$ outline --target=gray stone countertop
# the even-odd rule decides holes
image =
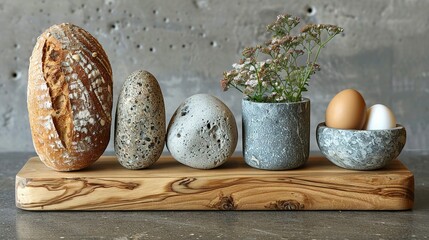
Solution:
[[[227,211],[121,211],[91,212],[87,211],[77,212],[58,211],[54,212],[35,212],[21,210],[15,207],[14,196],[14,186],[15,176],[30,156],[34,156],[34,153],[0,153],[0,239],[177,239],[354,239],[429,239],[429,153],[409,153],[401,153],[400,159],[415,174],[415,200],[414,209],[410,211],[297,211],[293,212],[275,211],[245,211],[241,212]]]

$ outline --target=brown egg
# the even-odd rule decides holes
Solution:
[[[332,99],[327,108],[325,118],[326,126],[333,128],[348,129],[362,129],[365,122],[366,116],[366,105],[365,101],[362,96],[359,92],[353,89],[347,89],[340,92]]]

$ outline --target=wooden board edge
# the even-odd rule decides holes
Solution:
[[[123,205],[119,202],[114,202],[107,205],[99,205],[95,204],[87,206],[69,207],[58,207],[55,203],[51,204],[28,207],[21,205],[20,197],[31,199],[32,196],[21,195],[20,189],[24,189],[27,183],[31,183],[31,179],[17,178],[16,203],[17,208],[30,211],[77,211],[122,211],[137,210],[141,211],[148,210],[164,211],[175,210],[183,211],[194,210],[238,210],[242,211],[255,210],[301,210],[310,211],[314,210],[339,211],[352,211],[356,210],[361,211],[399,211],[412,209],[414,201],[414,193],[413,189],[414,183],[414,176],[410,175],[406,177],[405,184],[401,187],[410,191],[402,197],[395,195],[387,198],[389,207],[381,207],[384,205],[378,205],[378,207],[373,207],[370,205],[349,205],[340,209],[335,203],[332,207],[305,206],[304,202],[297,201],[294,197],[276,198],[272,198],[263,201],[263,204],[254,202],[250,203],[254,207],[246,207],[236,208],[236,204],[238,204],[243,198],[236,198],[237,195],[229,194],[228,189],[222,188],[213,189],[215,193],[210,198],[210,202],[206,199],[195,199],[199,201],[207,201],[203,204],[200,203],[196,206],[187,206],[183,203],[190,199],[180,200],[180,196],[174,206],[162,202],[155,208],[153,205],[148,205],[136,203],[134,199],[130,199],[131,205]],[[286,192],[294,192],[294,190],[287,189]],[[391,202],[396,202],[393,208]],[[181,206],[176,209],[175,206]],[[311,199],[311,195],[307,196]]]
[[[415,178],[413,173],[407,169],[405,165],[403,166],[409,171],[409,175],[407,176],[406,177],[407,182],[406,186],[408,190],[409,188],[412,193],[411,194],[411,198],[408,202],[404,207],[402,210],[412,210],[414,206],[415,194]]]
[[[402,162],[401,163],[407,171],[400,176],[404,179],[404,184],[401,186],[409,190],[409,198],[405,198],[397,207],[393,208],[377,209],[351,208],[347,209],[335,208],[325,208],[311,209],[302,209],[292,201],[288,203],[286,198],[283,202],[277,203],[273,200],[273,208],[269,209],[266,208],[245,209],[239,209],[227,208],[232,205],[228,201],[228,195],[223,198],[219,197],[219,206],[224,206],[222,207],[193,208],[185,209],[174,209],[166,207],[162,207],[158,209],[151,208],[131,209],[111,208],[107,209],[103,208],[86,208],[66,209],[62,208],[54,209],[47,209],[30,207],[26,207],[21,204],[21,195],[20,188],[25,188],[32,179],[23,177],[20,170],[17,174],[15,181],[15,204],[17,208],[28,211],[104,211],[124,211],[135,210],[144,211],[148,210],[163,211],[168,211],[175,210],[180,211],[199,210],[197,211],[206,210],[238,210],[242,211],[265,210],[303,210],[310,211],[314,210],[337,211],[404,211],[412,209],[414,205],[414,176]],[[45,178],[53,180],[57,178],[51,178]],[[275,207],[278,203],[279,206]],[[36,157],[32,157],[29,160]]]
[[[29,209],[24,208],[26,207],[21,206],[20,195],[20,190],[22,186],[25,186],[25,183],[22,183],[28,180],[27,179],[20,176],[19,177],[19,173],[18,173],[15,178],[15,206],[20,209],[25,210],[31,210]]]

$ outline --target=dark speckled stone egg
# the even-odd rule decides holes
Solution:
[[[118,102],[116,114],[114,145],[116,154],[121,165],[129,169],[140,169],[148,167],[157,161],[162,153],[165,141],[166,128],[165,119],[165,109],[162,92],[156,78],[148,72],[140,70],[133,73],[127,78],[121,90]]]

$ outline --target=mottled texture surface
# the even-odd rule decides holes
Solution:
[[[119,97],[116,115],[114,144],[116,154],[121,165],[130,169],[139,169],[148,167],[157,161],[163,150],[165,141],[166,127],[165,110],[162,92],[155,77],[147,71],[140,70],[133,73],[126,79]]]
[[[257,168],[271,170],[293,169],[304,165],[308,159],[309,153],[310,129],[310,100],[305,98],[302,102],[292,103],[256,103],[243,99],[242,103],[243,113],[242,117],[243,143],[243,152],[246,163],[251,166]]]
[[[348,169],[357,170],[372,170],[382,168],[401,153],[406,141],[406,131],[404,127],[399,125],[396,128],[383,130],[347,130],[331,128],[326,127],[325,123],[320,123],[317,128],[317,142],[321,151],[330,161],[338,166]]]
[[[193,168],[208,169],[217,167],[224,163],[233,153],[236,147],[238,139],[238,134],[235,119],[232,113],[226,105],[218,99],[208,94],[197,94],[186,99],[178,108],[171,119],[169,124],[167,136],[167,147],[173,157],[180,162]]]
[[[35,1],[17,0],[0,0],[0,31],[1,35],[0,82],[0,151],[33,151],[26,108],[25,97],[28,72],[28,59],[38,36],[52,24],[64,22],[72,22],[86,29],[102,43],[112,64],[114,83],[114,99],[116,99],[126,76],[137,69],[146,68],[158,78],[165,98],[167,120],[171,117],[180,102],[195,93],[210,93],[223,100],[236,116],[238,126],[241,130],[241,94],[235,91],[222,92],[219,86],[222,72],[231,68],[231,64],[238,61],[244,46],[256,44],[266,40],[265,28],[278,14],[286,12],[299,16],[306,22],[337,24],[345,28],[344,34],[334,39],[320,55],[321,69],[310,82],[309,92],[304,95],[312,100],[311,119],[311,150],[317,150],[315,131],[317,124],[323,121],[326,108],[333,96],[341,90],[354,87],[361,92],[369,106],[380,102],[392,109],[399,123],[405,127],[409,136],[405,149],[421,151],[429,148],[429,106],[426,102],[429,92],[429,50],[427,40],[429,36],[428,1],[414,0],[372,0],[352,1],[332,0],[284,1],[272,0],[228,1],[198,0],[169,1],[165,0],[95,0],[91,1],[79,0],[74,1],[56,0]],[[107,149],[113,151],[113,140]],[[236,148],[241,150],[241,137]]]
[[[413,211],[244,211],[240,212],[234,211],[117,211],[95,212],[91,211],[73,212],[60,211],[56,212],[32,212],[20,210],[15,207],[14,186],[15,181],[14,176],[33,153],[0,153],[0,165],[0,239],[115,239],[119,240],[134,239],[262,239],[402,239],[429,239],[429,167],[429,152],[419,154],[407,152],[403,152],[399,158],[415,174],[415,203]]]

